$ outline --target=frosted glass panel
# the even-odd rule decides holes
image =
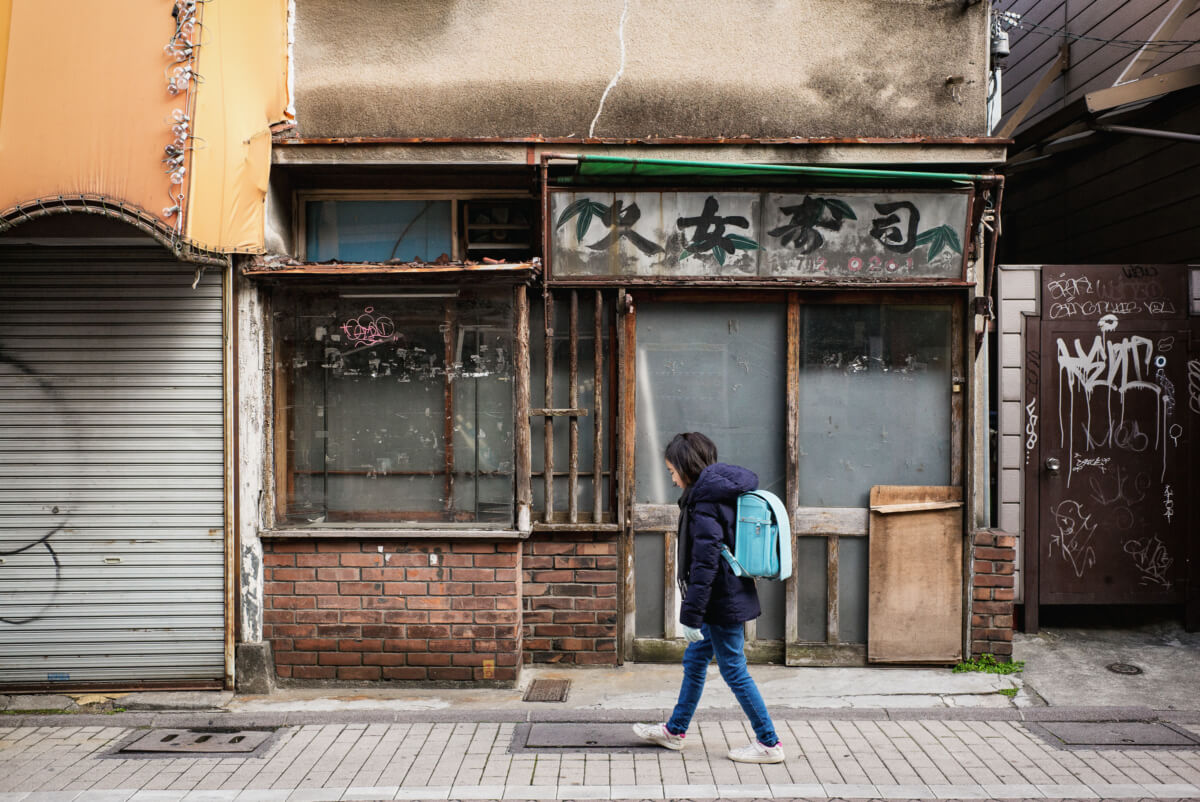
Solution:
[[[799,485],[801,506],[867,506],[870,488],[876,484],[941,485],[949,484],[951,375],[950,355],[951,311],[949,306],[816,305],[803,307],[801,325],[799,406]]]
[[[640,532],[635,534],[635,636],[640,637],[661,638],[665,635],[664,623],[665,589],[664,582],[665,542],[663,532]]]
[[[842,536],[839,540],[839,572],[838,576],[839,598],[839,638],[844,643],[864,643],[867,639],[868,613],[867,589],[868,585],[869,551],[867,538]]]
[[[663,461],[664,448],[675,434],[687,431],[705,432],[717,444],[720,461],[742,465],[758,473],[761,487],[785,495],[786,334],[786,307],[782,304],[644,304],[637,311],[637,400],[636,499],[642,503],[674,503],[680,491],[672,485]]]

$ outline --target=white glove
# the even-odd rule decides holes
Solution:
[[[684,636],[689,643],[694,643],[704,639],[704,637],[700,629],[694,628],[684,625],[682,627]]]

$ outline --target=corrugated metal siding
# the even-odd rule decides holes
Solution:
[[[190,267],[164,258],[163,250],[4,249],[0,254],[0,560],[0,683],[221,679],[224,673],[222,328],[220,273],[209,270],[193,291]]]

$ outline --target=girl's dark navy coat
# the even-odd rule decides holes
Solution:
[[[721,554],[722,543],[733,549],[737,498],[742,493],[757,489],[758,479],[754,473],[742,467],[721,463],[706,466],[691,488],[687,506],[679,514],[688,516],[688,532],[692,542],[688,589],[681,606],[680,621],[685,626],[699,628],[702,622],[733,625],[757,618],[762,613],[753,579],[737,577]]]

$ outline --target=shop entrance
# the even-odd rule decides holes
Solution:
[[[637,661],[677,660],[685,645],[679,629],[675,555],[678,489],[672,485],[661,454],[676,432],[702,431],[716,442],[721,460],[748,467],[759,475],[760,485],[786,500],[792,517],[794,570],[788,582],[758,582],[763,616],[747,625],[747,655],[751,661],[817,665],[853,665],[867,662],[869,564],[868,513],[870,489],[876,485],[948,485],[961,483],[961,451],[953,446],[961,434],[962,380],[952,366],[962,363],[953,337],[955,304],[930,297],[882,304],[861,296],[839,302],[827,296],[810,301],[799,293],[751,293],[709,301],[701,296],[645,292],[631,294],[621,366],[624,393],[633,399],[631,511],[629,518],[627,575],[626,653]]]

